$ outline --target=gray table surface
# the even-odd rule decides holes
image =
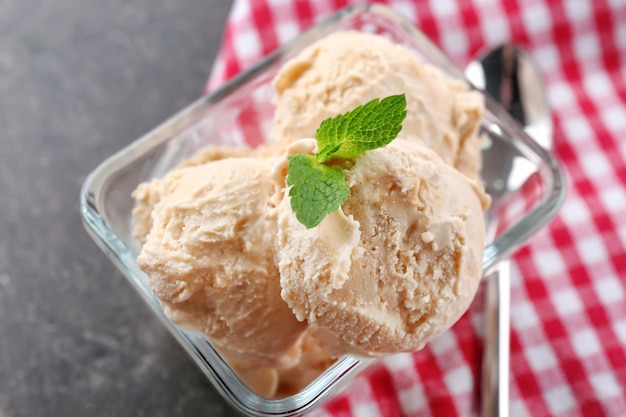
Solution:
[[[173,338],[152,315],[127,282],[84,232],[79,213],[79,189],[86,175],[102,160],[114,153],[199,96],[218,49],[230,1],[216,0],[0,0],[0,417],[41,416],[224,416],[233,414]]]

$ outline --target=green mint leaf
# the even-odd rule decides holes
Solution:
[[[325,163],[335,158],[344,159],[352,158],[367,151],[385,146],[395,139],[402,128],[402,123],[406,116],[406,96],[403,94],[370,101],[345,114],[324,120],[316,132],[318,152],[315,156],[300,154],[289,156],[288,161],[287,185],[291,187],[289,193],[291,206],[298,220],[308,228],[316,227],[325,216],[337,210],[347,198],[350,191],[342,171]]]
[[[296,213],[296,218],[308,228],[316,227],[327,214],[334,212],[348,198],[349,190],[343,172],[339,169],[320,164],[312,155],[296,154],[288,157],[288,165],[287,184],[291,187],[289,193],[292,210]]]
[[[387,97],[381,100],[375,99],[349,112],[323,121],[316,132],[316,137],[318,146],[317,161],[322,163],[335,158],[352,158],[366,151],[383,147],[395,139],[402,128],[402,123],[406,116],[406,96],[402,94]]]

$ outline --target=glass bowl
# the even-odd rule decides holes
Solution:
[[[223,397],[239,412],[255,416],[294,416],[304,414],[338,391],[372,361],[344,356],[299,393],[282,399],[268,399],[258,396],[245,386],[204,335],[183,330],[172,323],[164,314],[157,298],[153,296],[136,261],[141,246],[132,236],[132,211],[134,204],[131,194],[138,184],[162,175],[206,145],[239,146],[243,144],[256,145],[269,137],[273,113],[271,80],[283,63],[320,38],[337,31],[356,30],[381,34],[413,51],[419,59],[436,66],[455,78],[465,77],[409,20],[382,5],[359,5],[343,9],[276,51],[214,92],[199,99],[163,124],[106,160],[88,176],[81,191],[81,212],[87,231],[120,270],[185,349]],[[496,197],[486,216],[490,232],[484,255],[483,265],[485,272],[499,260],[510,254],[554,216],[563,200],[565,192],[562,170],[554,157],[530,138],[493,99],[486,97],[486,110],[481,130],[489,137],[483,155],[485,169],[498,160],[501,152],[514,152],[516,161],[525,166],[525,180],[509,183],[503,178],[486,184]]]

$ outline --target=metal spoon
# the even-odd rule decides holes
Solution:
[[[506,44],[491,51],[478,61],[473,61],[465,70],[466,77],[478,88],[483,89],[500,102],[513,117],[523,125],[525,131],[544,147],[551,148],[553,133],[549,108],[541,75],[531,56],[524,50],[516,45]],[[510,323],[510,262],[506,260],[499,263],[491,274],[487,277],[485,350],[483,356],[483,373],[481,407],[483,417],[503,417],[509,415]],[[523,183],[531,172],[514,164],[515,155],[510,148],[500,147],[498,142],[493,142],[492,146],[485,151],[497,157],[483,157],[491,163],[482,173],[488,191],[495,200],[508,191],[510,185]]]

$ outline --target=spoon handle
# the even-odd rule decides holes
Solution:
[[[482,394],[481,403],[482,417],[509,417],[509,396],[510,330],[510,274],[511,268],[510,261],[504,260],[497,265],[495,271],[487,277],[486,308],[486,330],[483,363]]]

